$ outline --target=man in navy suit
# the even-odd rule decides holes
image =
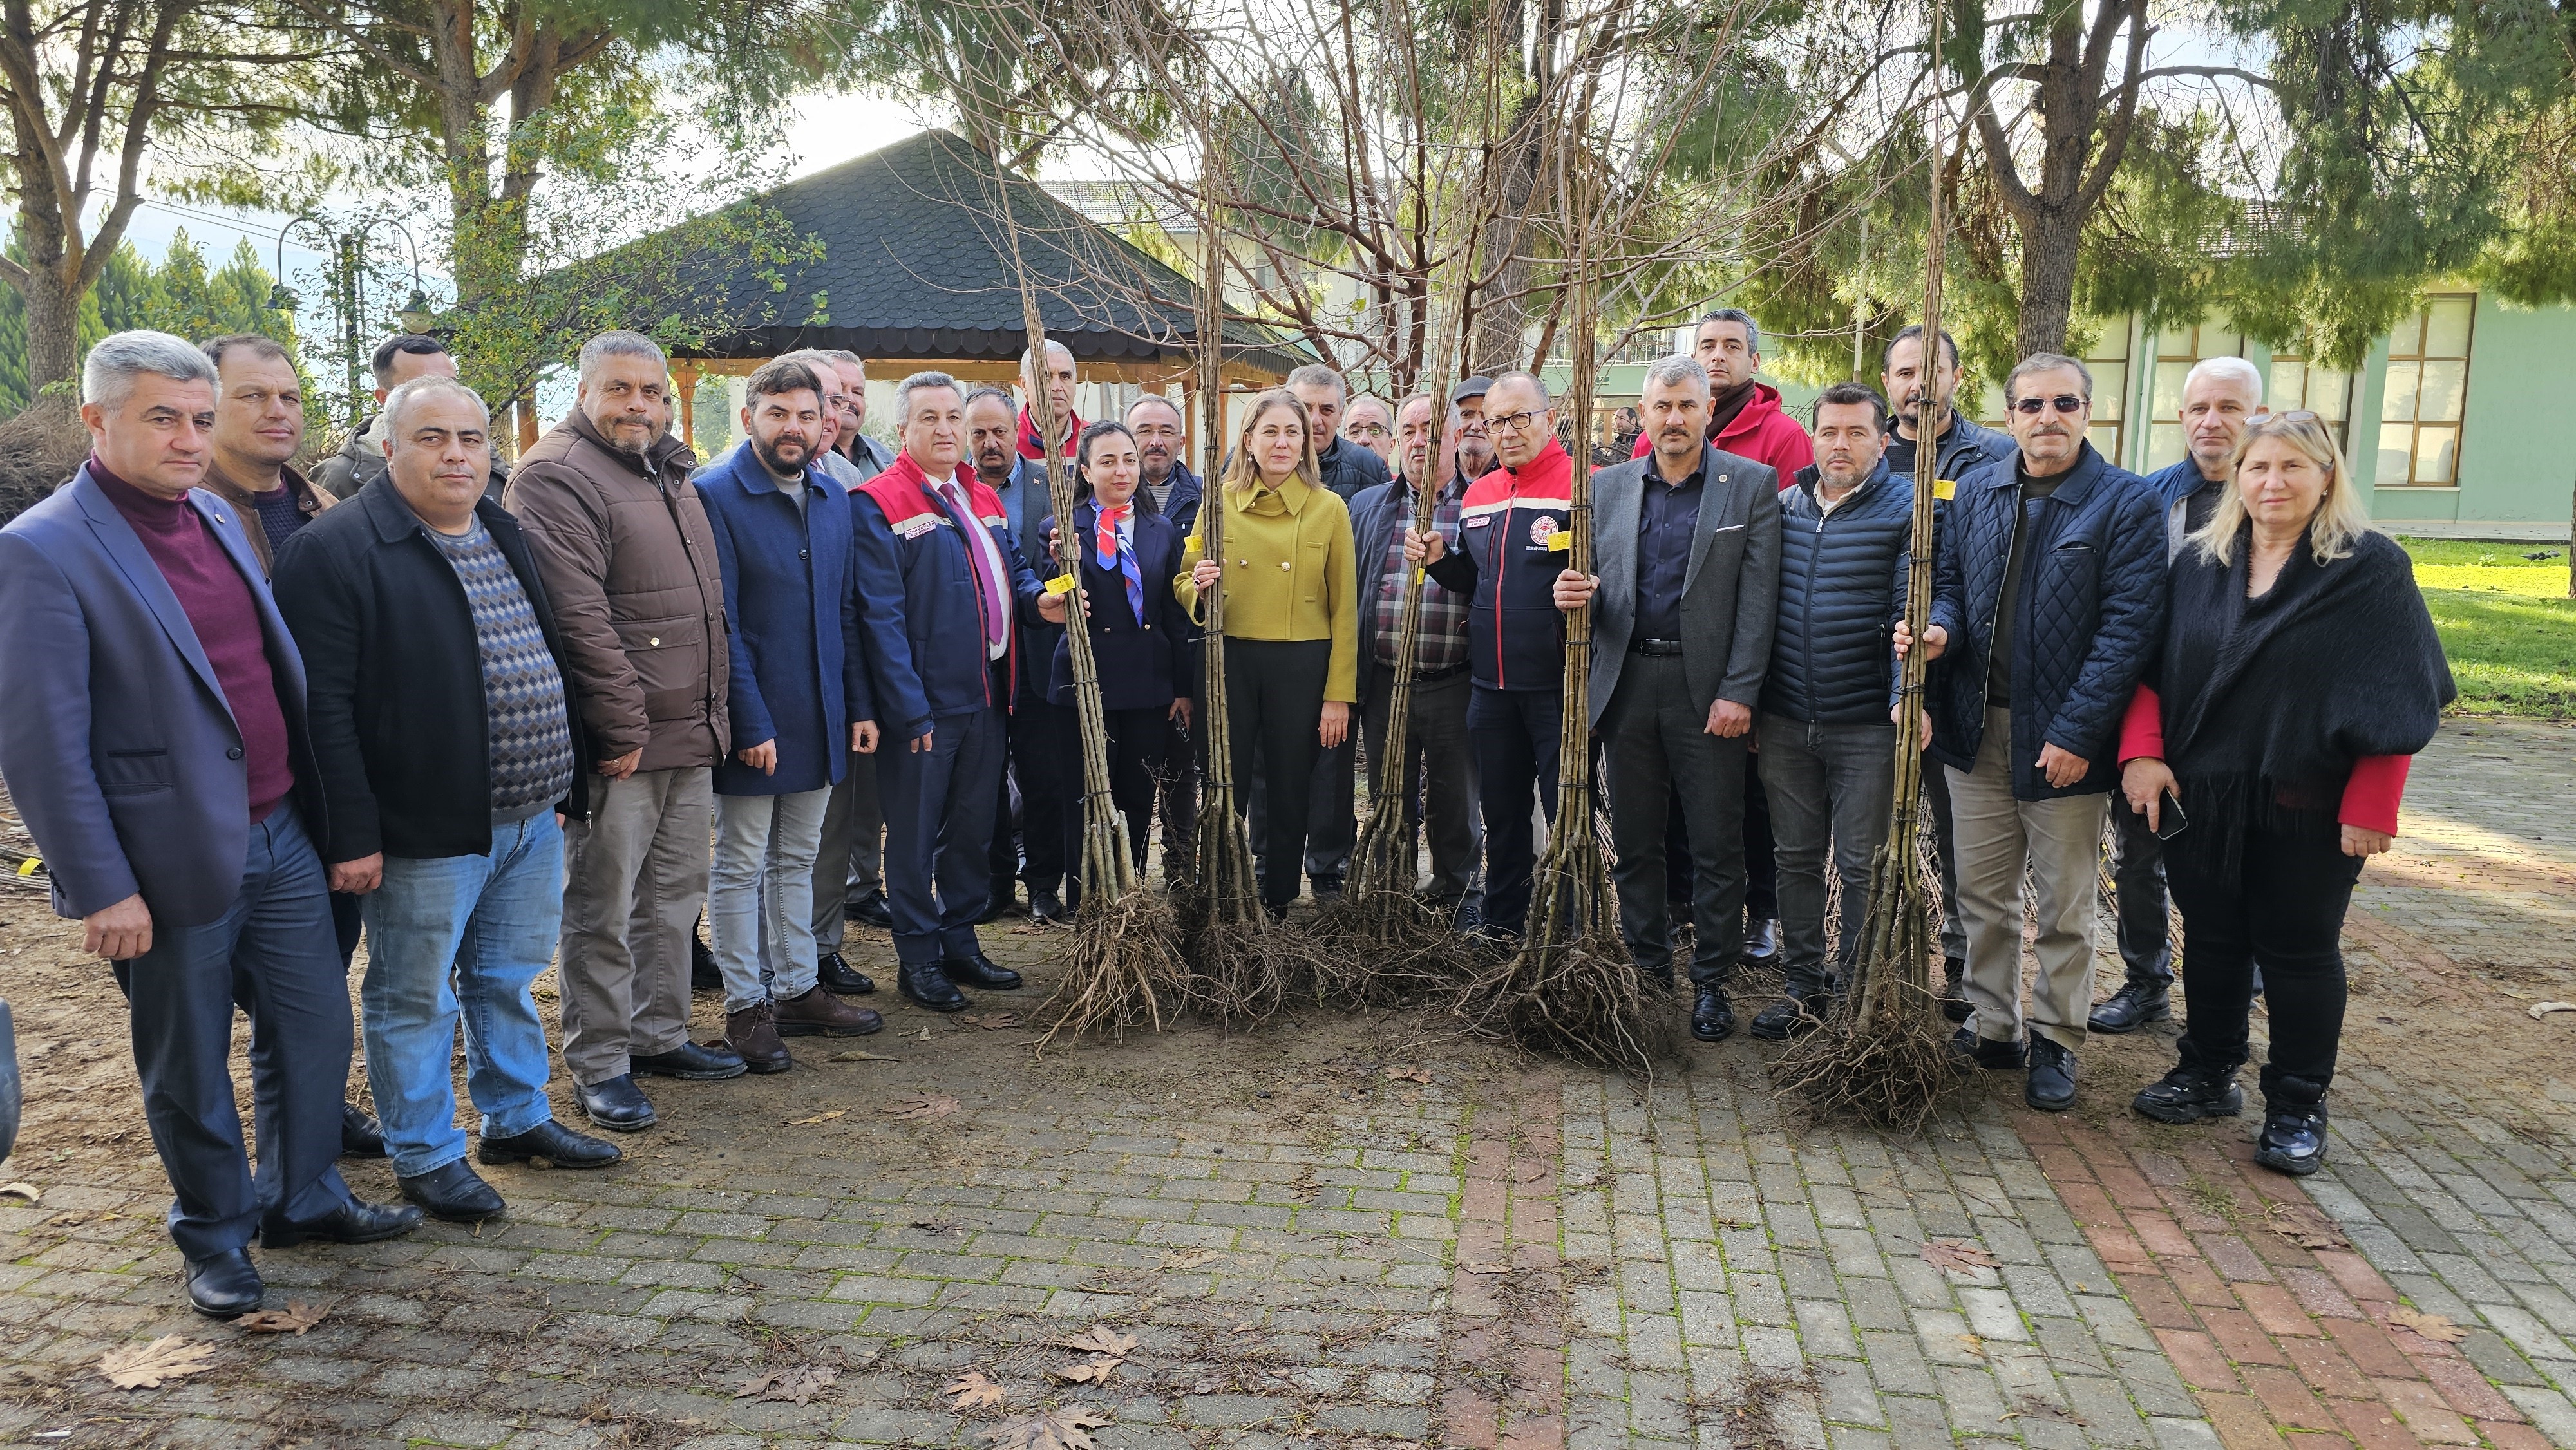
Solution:
[[[201,351],[168,333],[126,332],[104,339],[85,360],[82,411],[94,452],[66,486],[0,530],[0,677],[11,684],[0,718],[0,770],[46,862],[56,912],[83,921],[85,950],[107,958],[130,1005],[132,1042],[153,1140],[175,1192],[168,1220],[194,1308],[231,1319],[260,1305],[265,1287],[246,1250],[255,1231],[271,1249],[313,1238],[359,1243],[404,1233],[420,1222],[419,1210],[357,1202],[336,1170],[352,1025],[322,867],[307,828],[320,832],[318,777],[306,729],[304,670],[235,510],[199,487],[210,455],[217,371]],[[247,1158],[228,1066],[234,1007],[247,1013],[260,1156],[255,1174]]]

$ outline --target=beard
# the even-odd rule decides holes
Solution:
[[[815,451],[810,442],[799,437],[783,437],[773,440],[764,440],[755,435],[749,440],[756,456],[774,475],[793,476],[801,472],[813,459]],[[791,450],[796,456],[791,460],[781,456]]]

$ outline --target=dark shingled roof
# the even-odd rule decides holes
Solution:
[[[744,265],[709,278],[732,316],[777,315],[778,299],[822,296],[821,321],[786,322],[748,329],[684,356],[769,357],[800,348],[846,349],[868,358],[1017,360],[1026,345],[1022,306],[1002,217],[1005,186],[1022,262],[1034,278],[1048,335],[1084,362],[1188,362],[1195,336],[1196,287],[1187,279],[1018,174],[1005,172],[951,131],[931,130],[781,187],[761,197],[799,234],[821,239],[824,256],[786,270],[782,291]],[[1289,334],[1239,319],[1226,323],[1227,358],[1280,374],[1311,360],[1310,349]]]

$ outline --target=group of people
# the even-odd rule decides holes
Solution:
[[[2067,1108],[2086,1031],[2126,1031],[2170,1013],[2165,880],[2182,906],[2194,1008],[2177,1069],[2135,1105],[2170,1122],[2236,1113],[2257,981],[2273,1017],[2262,1160],[2296,1173],[2318,1162],[2343,994],[2335,934],[2362,858],[2389,845],[2407,757],[2429,739],[2451,683],[2401,551],[2369,528],[2330,431],[2311,414],[2263,412],[2260,374],[2234,358],[2203,362],[2185,387],[2190,458],[2149,480],[2117,469],[2085,442],[2092,382],[2079,362],[2041,354],[2006,380],[2009,437],[1955,415],[1956,345],[1908,328],[1884,352],[1881,385],[1827,388],[1802,428],[1762,382],[1755,320],[1725,309],[1644,377],[1634,456],[1591,475],[1592,573],[1567,569],[1575,476],[1546,381],[1518,370],[1379,405],[1314,365],[1236,408],[1213,481],[1187,468],[1188,420],[1151,394],[1111,421],[1074,416],[1075,359],[1055,346],[1022,359],[1026,396],[920,371],[893,386],[892,448],[866,434],[866,365],[846,352],[781,356],[745,380],[740,445],[703,466],[675,431],[668,359],[642,334],[608,331],[581,348],[575,406],[508,470],[492,457],[489,413],[435,338],[390,338],[374,357],[380,410],[310,481],[294,467],[306,427],[293,359],[268,338],[115,334],[88,354],[81,388],[94,453],[66,486],[0,531],[1,769],[85,947],[115,964],[193,1303],[223,1317],[261,1301],[250,1242],[366,1241],[506,1207],[468,1160],[449,1069],[461,1026],[480,1162],[598,1168],[621,1152],[554,1119],[534,978],[559,964],[563,1067],[590,1126],[632,1133],[658,1119],[638,1080],[788,1071],[788,1038],[878,1031],[845,923],[891,929],[897,991],[937,1012],[1022,982],[981,950],[976,927],[1017,902],[1042,920],[1079,908],[1082,772],[1068,629],[1090,632],[1116,805],[1140,870],[1159,822],[1171,876],[1189,871],[1204,691],[1223,689],[1266,909],[1343,888],[1360,760],[1382,755],[1408,588],[1421,588],[1407,744],[1399,805],[1429,852],[1420,894],[1464,929],[1508,942],[1525,929],[1537,840],[1556,815],[1567,613],[1592,611],[1589,724],[1607,793],[1620,929],[1640,971],[1669,983],[1686,923],[1695,1036],[1730,1036],[1738,965],[1778,954],[1788,987],[1749,1027],[1774,1041],[1818,1026],[1858,944],[1871,854],[1888,830],[1917,458],[1939,479],[1926,734],[1956,1051],[1969,1063],[2024,1069],[2033,1106]],[[2091,882],[2106,811],[2115,818],[2124,986],[2092,1005]],[[226,1067],[233,1009],[248,1013],[260,1154],[248,1160]],[[355,1200],[334,1164],[345,1153],[389,1155],[406,1205]],[[348,1103],[348,969],[363,933],[360,1028],[375,1116]],[[691,1041],[690,994],[702,912],[725,1029]],[[2024,876],[2041,921],[2028,1011],[2020,966]],[[1224,678],[1203,679],[1201,629],[1221,600]]]

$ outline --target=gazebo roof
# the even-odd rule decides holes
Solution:
[[[769,357],[803,347],[847,349],[864,357],[1016,362],[1027,341],[1003,198],[1051,340],[1063,343],[1080,362],[1188,366],[1196,334],[1196,287],[1190,280],[946,130],[930,130],[778,188],[759,199],[780,212],[796,233],[821,239],[823,257],[790,266],[780,278],[757,276],[747,260],[726,259],[709,281],[727,309],[758,316],[778,298],[821,296],[821,320],[756,326],[680,355],[707,358]],[[1235,318],[1225,323],[1226,361],[1278,375],[1314,358],[1302,339]]]

